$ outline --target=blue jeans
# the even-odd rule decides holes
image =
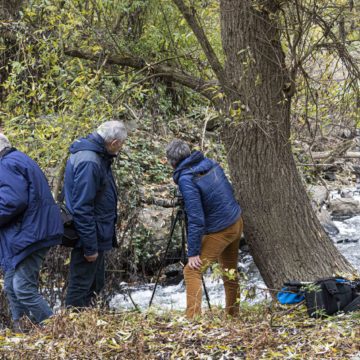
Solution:
[[[84,252],[82,248],[74,248],[72,251],[70,265],[69,282],[66,299],[66,307],[73,307],[82,308],[91,306],[92,301],[100,292],[104,288],[105,280],[104,252],[99,252],[96,261],[92,262],[88,262],[84,257]]]
[[[15,269],[6,271],[4,281],[4,288],[8,299],[13,320],[17,321],[24,315],[26,315],[32,319],[36,323],[40,323],[44,320],[50,317],[53,313],[47,302],[45,300],[38,292],[38,282],[40,269],[47,252],[49,248],[42,248],[32,253],[17,265]]]

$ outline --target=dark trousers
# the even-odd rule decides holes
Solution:
[[[39,272],[46,255],[48,248],[43,248],[33,252],[17,265],[15,269],[6,271],[4,281],[4,288],[9,302],[13,320],[17,321],[24,315],[30,316],[35,323],[40,323],[51,316],[53,313],[43,296],[39,294],[38,288],[39,284]]]
[[[70,265],[69,282],[66,299],[65,303],[67,307],[75,307],[80,308],[92,306],[92,301],[100,292],[103,288],[105,284],[104,252],[99,252],[98,257],[95,262],[88,262],[84,257],[84,253],[82,248],[74,248],[72,251]]]

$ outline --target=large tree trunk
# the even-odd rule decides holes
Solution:
[[[312,209],[292,156],[290,138],[290,115],[291,83],[280,42],[279,25],[276,20],[276,1],[263,1],[257,9],[252,0],[221,0],[221,19],[223,47],[226,59],[225,72],[229,86],[224,90],[228,104],[225,110],[232,121],[224,130],[223,138],[228,154],[229,167],[236,192],[244,211],[245,236],[258,267],[268,287],[279,288],[285,280],[295,279],[304,281],[332,275],[337,272],[353,272],[352,268],[325,233]]]

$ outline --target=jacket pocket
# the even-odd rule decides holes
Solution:
[[[114,232],[114,228],[115,224],[113,219],[109,220],[98,220],[96,223],[97,232],[97,236],[99,241],[102,242],[112,241],[113,236]]]

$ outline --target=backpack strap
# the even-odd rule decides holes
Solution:
[[[336,284],[335,280],[326,280],[325,282],[324,280],[324,285],[329,293],[332,295],[335,295],[339,293],[339,291],[336,285]]]
[[[337,306],[338,310],[340,310],[341,304],[341,300],[339,295],[339,291],[337,287],[336,282],[334,279],[329,279],[323,282],[323,284],[328,292],[336,301]]]
[[[349,304],[344,307],[343,311],[346,313],[354,311],[360,310],[360,296],[358,296],[354,298]]]

